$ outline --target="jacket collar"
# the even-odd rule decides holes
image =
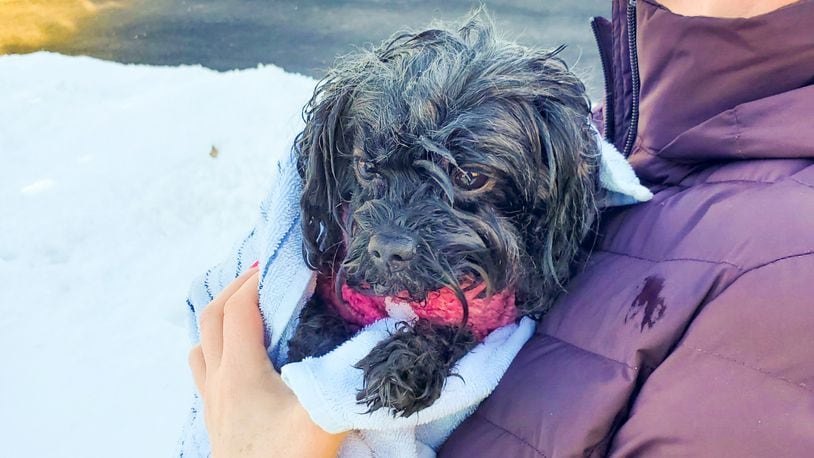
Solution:
[[[809,26],[814,20],[814,0],[804,0],[763,15],[746,19],[731,19],[683,16],[671,12],[653,0],[615,0],[613,21],[605,26],[612,39],[599,36],[600,55],[611,57],[609,93],[612,109],[611,139],[622,149],[629,131],[633,130],[629,159],[640,176],[651,183],[670,183],[712,160],[772,158],[814,158],[814,129],[810,128],[814,104],[814,37]],[[626,46],[628,29],[635,31],[635,49]]]

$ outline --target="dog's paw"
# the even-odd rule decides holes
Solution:
[[[429,406],[440,397],[445,381],[456,361],[477,343],[471,332],[465,330],[456,336],[457,328],[432,324],[423,320],[419,320],[413,324],[400,323],[395,333],[375,346],[371,352],[354,366],[364,371],[364,386],[356,395],[358,403],[366,405],[369,413],[384,407],[391,410],[392,415],[406,417]]]

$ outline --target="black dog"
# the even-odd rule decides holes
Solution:
[[[294,337],[289,341],[289,361],[325,354],[352,336],[361,325],[344,320],[334,304],[342,300],[342,286],[375,296],[407,294],[412,301],[424,301],[429,293],[444,287],[454,290],[463,308],[463,321],[452,325],[423,319],[404,324],[356,365],[364,371],[364,385],[356,399],[372,411],[384,406],[405,417],[435,402],[456,361],[479,341],[468,325],[465,291],[473,285],[486,284],[489,292],[513,290],[518,315],[542,316],[562,289],[580,252],[581,243],[596,217],[598,151],[588,119],[591,111],[583,84],[553,52],[538,51],[497,39],[490,18],[480,10],[455,31],[439,27],[417,33],[399,33],[375,49],[344,57],[319,84],[303,112],[306,125],[294,144],[305,189],[301,201],[306,259],[332,294],[315,294],[302,311]]]

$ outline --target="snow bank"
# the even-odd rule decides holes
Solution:
[[[156,67],[125,65],[86,58],[39,53],[29,55],[0,57],[0,442],[3,456],[59,457],[172,456],[189,404],[193,386],[186,362],[188,350],[184,298],[192,278],[223,257],[235,240],[250,226],[269,172],[301,126],[299,113],[316,83],[311,79],[270,66],[221,74],[201,67]]]

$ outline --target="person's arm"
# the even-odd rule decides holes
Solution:
[[[189,361],[197,387],[203,400],[205,421],[214,457],[239,457],[298,456],[321,457],[335,456],[345,434],[332,435],[325,432],[312,421],[297,399],[273,368],[264,348],[263,325],[258,306],[258,274],[256,268],[252,268],[226,287],[201,313],[200,344],[190,351]]]

